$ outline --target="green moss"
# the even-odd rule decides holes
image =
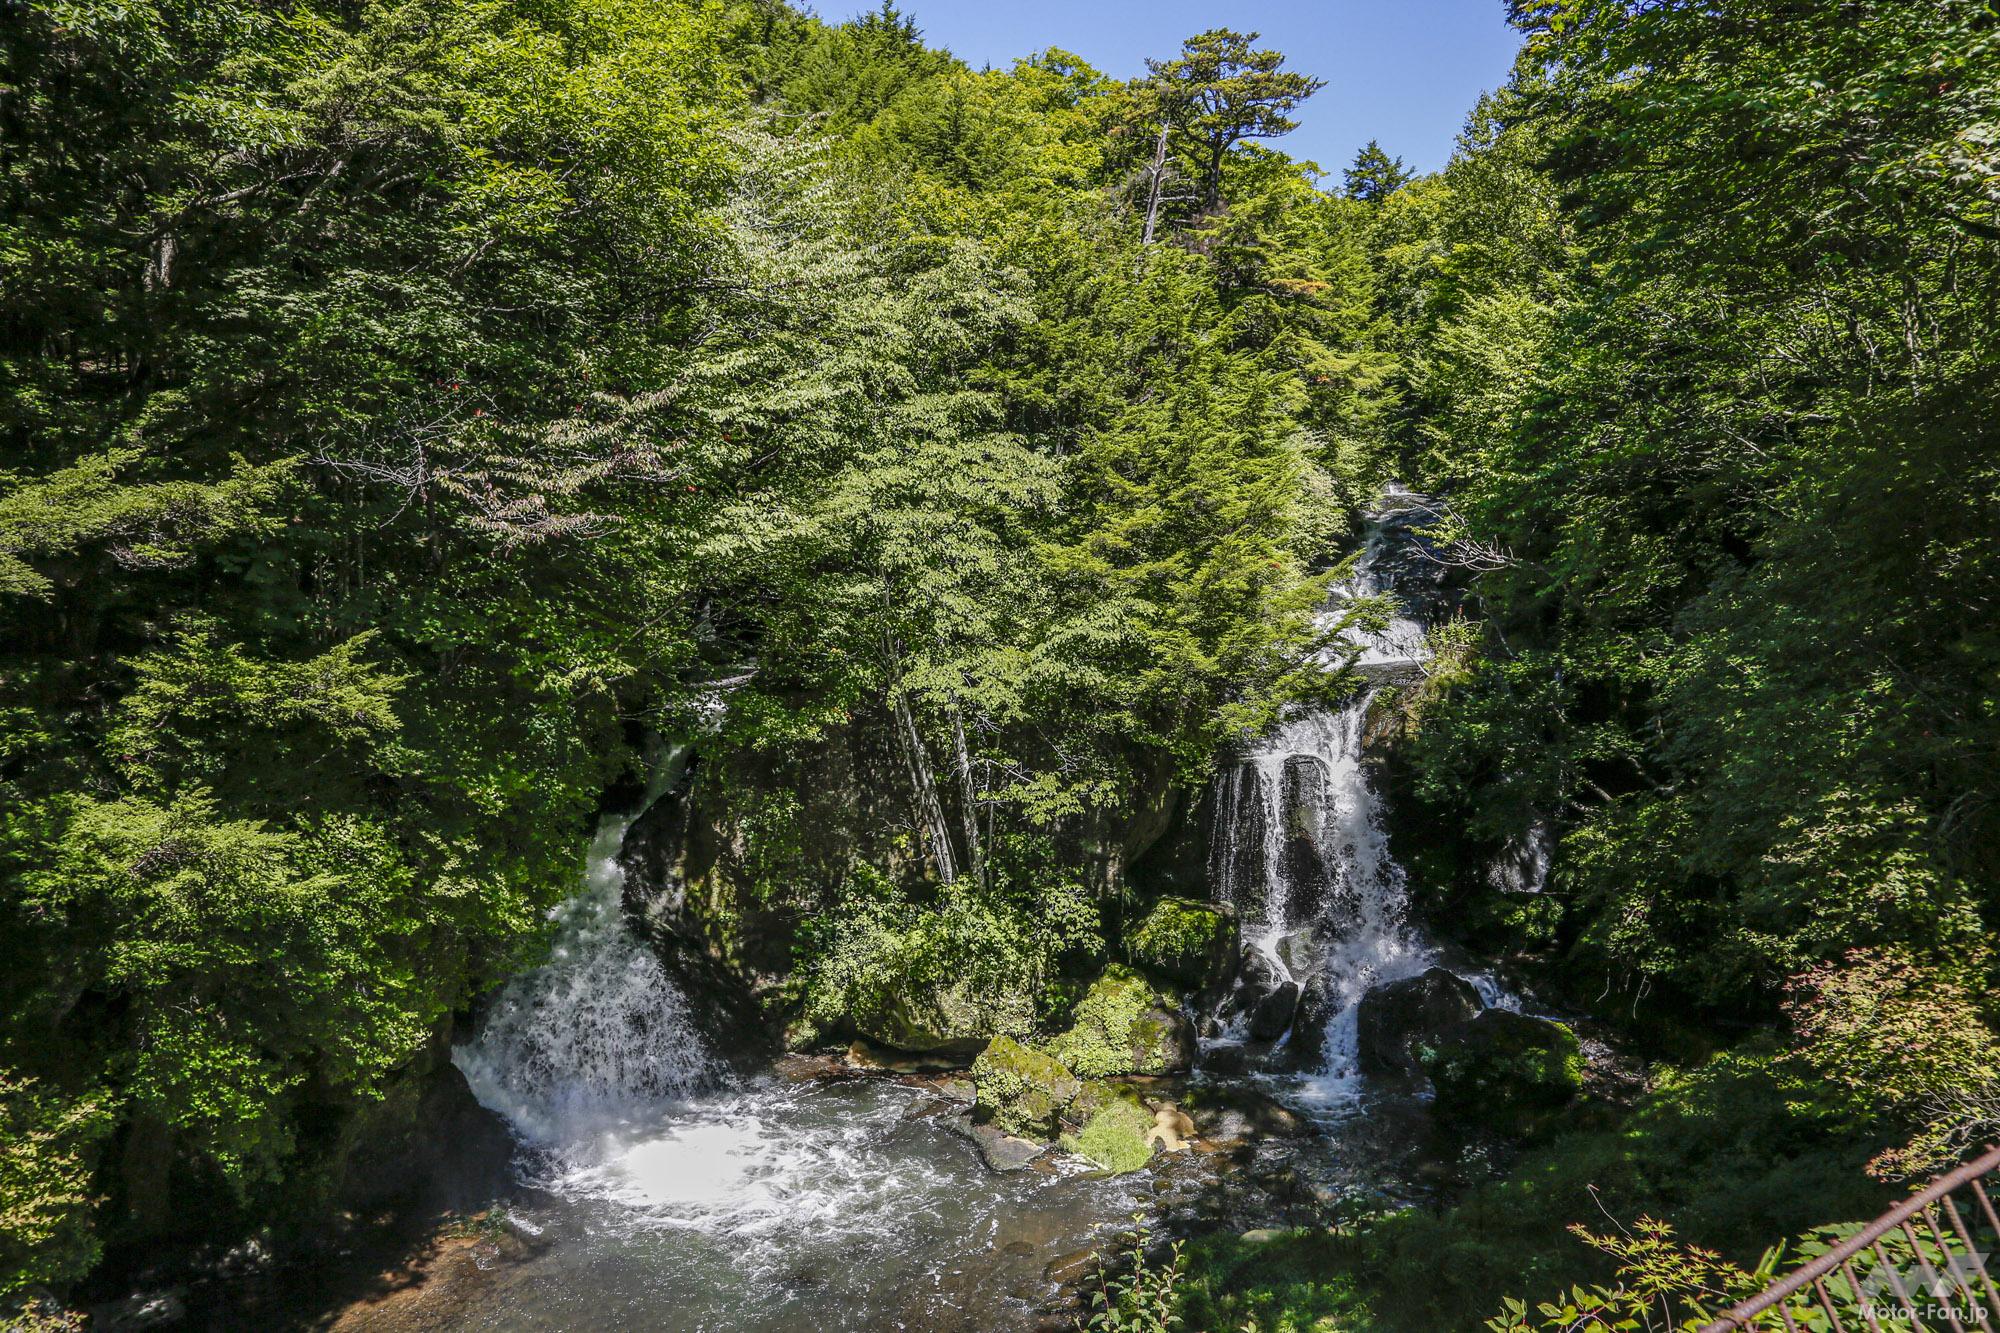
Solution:
[[[1129,956],[1139,966],[1175,982],[1194,988],[1204,987],[1218,979],[1227,968],[1236,932],[1232,915],[1223,905],[1189,898],[1169,897],[1158,900],[1126,939]]]
[[[1085,1078],[1100,1078],[1124,1074],[1160,1074],[1182,1069],[1186,1060],[1185,1024],[1172,997],[1155,990],[1144,978],[1129,969],[1114,965],[1094,984],[1076,1008],[1072,1027],[1050,1044],[1051,1053]]]
[[[1137,1170],[1146,1165],[1152,1154],[1152,1146],[1147,1137],[1154,1124],[1154,1116],[1135,1095],[1119,1096],[1113,1095],[1097,1107],[1077,1136],[1063,1136],[1062,1146],[1067,1150],[1087,1158],[1113,1173],[1122,1174]]]
[[[1059,1114],[1077,1095],[1081,1088],[1077,1077],[1059,1061],[1003,1035],[990,1042],[973,1063],[971,1071],[978,1113],[988,1122],[1009,1133],[1032,1136],[1049,1134]]]

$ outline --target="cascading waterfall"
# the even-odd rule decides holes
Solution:
[[[1324,1043],[1324,1071],[1309,1081],[1308,1093],[1329,1102],[1349,1101],[1356,1092],[1356,1006],[1372,985],[1418,973],[1436,961],[1435,948],[1410,924],[1404,871],[1391,856],[1361,752],[1369,708],[1381,686],[1417,673],[1426,650],[1423,624],[1401,611],[1363,642],[1356,663],[1369,684],[1339,710],[1301,710],[1252,747],[1218,777],[1211,869],[1213,891],[1239,909],[1245,948],[1277,985],[1294,984],[1304,995],[1299,1022],[1326,1025],[1294,1044]],[[1395,543],[1411,541],[1404,519],[1423,502],[1408,492],[1392,487],[1372,520],[1352,579],[1333,593],[1323,617],[1333,619],[1355,598],[1395,592],[1391,569]],[[1221,1040],[1242,1040],[1244,1016],[1237,1014]],[[1473,977],[1490,1002],[1501,998],[1493,982]]]
[[[687,1000],[652,949],[631,931],[623,912],[624,874],[616,859],[628,827],[679,775],[685,752],[675,749],[659,765],[638,811],[603,816],[587,855],[581,891],[550,912],[557,929],[550,957],[542,966],[513,978],[497,996],[473,1040],[454,1049],[453,1057],[480,1102],[501,1114],[529,1141],[550,1148],[581,1142],[655,1110],[663,1100],[687,1095],[714,1080],[717,1068],[691,1018]]]
[[[557,934],[549,961],[503,988],[474,1038],[453,1053],[479,1100],[511,1122],[528,1149],[518,1161],[530,1193],[508,1207],[509,1226],[540,1236],[541,1252],[451,1325],[469,1328],[617,1327],[805,1333],[886,1328],[965,1330],[1032,1326],[1037,1303],[1052,1290],[1045,1268],[1080,1243],[1125,1222],[1141,1200],[1132,1182],[1098,1182],[1077,1168],[996,1176],[979,1164],[974,1147],[942,1124],[939,1099],[895,1081],[744,1074],[724,1078],[694,1026],[686,996],[623,915],[624,874],[616,857],[636,813],[603,819],[589,851],[581,891],[552,914]],[[671,755],[649,797],[670,786],[680,767]]]

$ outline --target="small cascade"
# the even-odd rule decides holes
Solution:
[[[603,817],[587,854],[581,891],[554,909],[555,940],[547,963],[511,979],[495,999],[472,1040],[455,1048],[453,1057],[480,1102],[505,1117],[526,1139],[545,1148],[586,1141],[713,1082],[718,1070],[692,1020],[688,1001],[654,952],[628,927],[623,910],[624,874],[616,858],[628,827],[676,778],[684,755],[675,750],[659,765],[640,810]]]
[[[1436,961],[1435,950],[1409,922],[1405,874],[1390,852],[1362,754],[1365,719],[1379,688],[1419,671],[1426,650],[1423,625],[1403,610],[1364,641],[1355,663],[1369,683],[1356,698],[1336,710],[1300,710],[1218,775],[1210,872],[1212,890],[1239,909],[1248,974],[1261,974],[1266,985],[1295,986],[1301,997],[1289,1044],[1325,1067],[1308,1090],[1331,1102],[1349,1099],[1357,1090],[1355,1006],[1373,985],[1418,973]],[[1325,617],[1334,617],[1353,598],[1400,592],[1394,572],[1407,561],[1408,518],[1422,503],[1408,492],[1392,489],[1370,523],[1361,558],[1350,581],[1331,595]],[[1238,1005],[1217,1039],[1225,1044],[1244,1040],[1250,1008]],[[1479,977],[1481,990],[1498,990]]]
[[[1552,836],[1547,822],[1538,818],[1504,847],[1487,868],[1487,881],[1491,887],[1506,893],[1535,894],[1544,890],[1550,869]]]

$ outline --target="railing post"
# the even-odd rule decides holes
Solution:
[[[1939,1178],[1889,1210],[1840,1244],[1704,1326],[1700,1333],[1731,1333],[1752,1327],[1758,1317],[1775,1310],[1787,1329],[1798,1328],[1787,1302],[1804,1291],[1825,1313],[1835,1333],[1845,1333],[1824,1277],[1839,1270],[1870,1333],[1884,1333],[1850,1261],[1864,1252],[1871,1252],[1913,1328],[1924,1329],[1926,1320],[1880,1241],[1899,1230],[1912,1247],[1912,1255],[1942,1318],[1954,1333],[1967,1333],[1957,1316],[1957,1301],[1962,1291],[1975,1322],[1984,1333],[1994,1333],[1988,1310],[2000,1311],[2000,1297],[1972,1233],[1949,1195],[1968,1186],[1979,1204],[1996,1244],[2000,1244],[2000,1220],[1980,1180],[2000,1166],[2000,1147],[1995,1147]],[[1935,1239],[1950,1279],[1938,1273],[1926,1253],[1923,1240],[1910,1220],[1921,1216]],[[1937,1223],[1933,1210],[1941,1201],[1965,1250],[1958,1252]],[[1961,1260],[1977,1273],[1985,1301],[1960,1266]]]

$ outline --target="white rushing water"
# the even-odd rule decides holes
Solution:
[[[619,849],[637,813],[604,818],[589,849],[579,893],[551,914],[556,936],[547,963],[510,981],[494,999],[474,1037],[453,1054],[479,1101],[509,1121],[524,1146],[517,1165],[527,1192],[507,1207],[511,1223],[539,1237],[537,1257],[454,1313],[454,1328],[493,1330],[618,1327],[782,1333],[898,1328],[978,1332],[1031,1327],[1050,1289],[1045,1266],[1124,1223],[1141,1200],[1133,1183],[1092,1181],[1080,1165],[994,1177],[945,1121],[958,1107],[918,1089],[874,1079],[725,1078],[675,977],[625,919]],[[679,773],[670,755],[649,801]]]
[[[1419,973],[1439,960],[1435,946],[1410,922],[1405,872],[1391,854],[1362,750],[1369,707],[1384,686],[1416,677],[1427,652],[1424,626],[1399,606],[1383,629],[1362,636],[1355,661],[1369,684],[1338,710],[1299,710],[1218,776],[1211,868],[1212,889],[1239,909],[1246,951],[1259,956],[1278,982],[1296,984],[1310,998],[1300,1014],[1324,1016],[1324,1066],[1299,1089],[1305,1100],[1334,1109],[1353,1104],[1361,1092],[1357,1060],[1357,1005],[1372,986]],[[1413,540],[1404,521],[1420,499],[1393,487],[1372,519],[1353,576],[1331,595],[1322,619],[1329,624],[1359,598],[1395,593],[1390,571],[1393,543]],[[1488,1004],[1511,1003],[1489,976],[1469,976]],[[1245,1017],[1237,1014],[1220,1040],[1242,1041]]]
[[[654,1113],[662,1101],[686,1096],[714,1080],[717,1068],[691,1018],[688,1002],[653,950],[632,932],[623,916],[624,873],[617,860],[623,838],[640,811],[603,817],[586,857],[582,890],[550,913],[557,930],[548,962],[509,981],[492,1003],[473,1040],[455,1048],[453,1058],[481,1103],[505,1117],[524,1138],[543,1148],[565,1153]],[[657,798],[679,767],[677,752],[663,762],[645,803]]]

